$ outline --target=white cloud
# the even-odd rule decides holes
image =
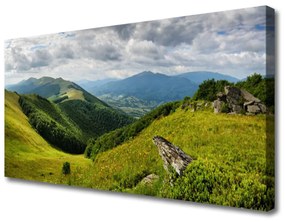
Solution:
[[[17,82],[20,78],[39,77],[44,75],[57,76],[72,80],[85,79],[101,79],[107,77],[125,77],[146,70],[170,74],[200,70],[206,70],[219,72],[243,78],[253,72],[259,72],[265,75],[265,31],[261,29],[265,23],[265,7],[256,8],[192,16],[133,24],[46,35],[29,38],[13,39],[5,42],[5,56],[6,82]]]

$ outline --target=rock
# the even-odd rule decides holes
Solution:
[[[266,107],[261,101],[261,100],[255,97],[244,89],[240,89],[236,87],[232,86],[225,86],[224,91],[226,92],[224,93],[221,92],[217,94],[217,100],[214,101],[213,105],[214,109],[214,113],[218,113],[226,111],[221,108],[225,105],[223,103],[224,101],[226,107],[228,107],[228,110],[226,110],[229,113],[234,113],[238,114],[247,112],[252,114],[265,113],[266,113]]]
[[[226,103],[224,102],[219,100],[215,100],[213,103],[214,111],[214,113],[218,113],[222,112],[223,103],[224,104]]]
[[[246,106],[254,104],[254,101],[248,101],[250,102],[245,102],[244,105],[245,108]]]
[[[232,112],[237,113],[241,113],[243,109],[244,108],[240,105],[232,104],[231,106]]]
[[[238,110],[241,110],[241,107],[237,107],[237,106],[241,106],[243,104],[243,100],[242,98],[240,89],[239,89],[235,87],[230,86],[226,86],[225,88],[226,100],[228,104],[229,107],[235,109],[234,112],[238,112]]]
[[[251,105],[247,106],[247,112],[254,114],[260,113],[261,111],[261,110],[258,105]]]
[[[164,163],[164,167],[168,172],[171,171],[171,167],[176,171],[178,175],[182,175],[183,172],[193,159],[182,151],[179,147],[175,146],[168,141],[162,137],[156,135],[153,139],[154,144],[157,146],[160,155]]]
[[[141,180],[140,184],[147,185],[151,185],[155,180],[159,179],[159,176],[155,174],[149,174],[149,175],[145,177]]]
[[[266,113],[267,109],[265,105],[261,103],[258,104],[258,105],[261,111],[261,113]]]
[[[253,101],[257,103],[259,103],[262,101],[260,100],[259,99],[255,97],[251,94],[245,90],[241,89],[240,89],[242,97],[245,99],[243,100],[249,101]]]

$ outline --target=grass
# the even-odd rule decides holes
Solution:
[[[121,191],[195,201],[263,210],[267,210],[273,208],[274,194],[274,169],[266,173],[266,156],[268,151],[266,145],[266,115],[252,116],[220,114],[215,114],[211,111],[200,111],[194,112],[178,109],[175,113],[164,118],[155,121],[132,140],[111,150],[98,154],[92,169],[94,176],[91,183],[94,188]],[[194,164],[190,164],[185,176],[175,182],[173,187],[165,186],[165,175],[162,162],[157,149],[152,142],[152,138],[156,135],[162,136],[182,149],[195,160]],[[160,175],[160,181],[155,182],[151,187],[142,185],[138,183],[143,177],[152,173]],[[207,180],[211,182],[212,192],[204,194],[204,190],[195,190]],[[196,184],[197,187],[188,187],[189,183]],[[192,197],[188,192],[197,194]],[[271,124],[273,119],[268,117]],[[185,193],[179,191],[186,189]],[[211,180],[217,181],[213,184]],[[253,198],[258,196],[258,200]]]
[[[266,161],[266,157],[274,158],[273,116],[258,115],[254,116],[219,114],[215,114],[209,110],[198,111],[184,110],[180,108],[168,116],[158,119],[132,139],[125,143],[105,152],[99,153],[93,162],[82,155],[72,155],[64,153],[54,148],[35,132],[28,122],[27,117],[22,113],[17,101],[19,96],[13,93],[5,92],[5,176],[55,183],[87,187],[98,189],[126,192],[216,204],[262,210],[270,210],[274,205],[274,166]],[[156,135],[161,136],[178,146],[195,160],[187,168],[184,175],[174,180],[171,187],[168,182],[168,177],[163,167],[163,163],[158,153],[157,147],[153,144],[152,139]],[[140,183],[143,178],[153,173],[160,177],[152,184],[145,185]],[[71,174],[64,176],[61,170],[64,162],[69,162],[71,166]]]
[[[86,101],[82,91],[80,90],[78,90],[74,88],[70,88],[69,90],[68,88],[65,92],[58,95],[54,95],[50,97],[49,96],[49,100],[53,101],[57,101],[64,102],[70,100],[81,100]]]
[[[5,176],[10,177],[32,180],[54,183],[67,183],[70,178],[61,176],[62,163],[67,162],[71,162],[71,171],[78,174],[91,166],[91,161],[87,159],[82,155],[71,155],[60,151],[48,144],[31,126],[28,121],[28,119],[23,113],[18,103],[19,96],[17,94],[5,91]]]

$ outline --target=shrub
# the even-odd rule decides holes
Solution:
[[[205,80],[201,85],[200,83],[199,88],[193,97],[194,100],[202,100],[213,101],[217,98],[216,94],[219,92],[223,92],[226,85],[233,85],[233,84],[225,80],[216,80],[213,79],[209,80]]]
[[[62,167],[62,173],[65,175],[70,174],[71,170],[70,167],[70,163],[69,162],[65,162]]]
[[[182,176],[173,181],[172,186],[168,184],[165,185],[162,191],[162,197],[185,200],[206,203],[218,204],[228,206],[240,207],[258,210],[270,210],[274,205],[274,201],[272,197],[274,196],[274,186],[264,182],[262,183],[255,179],[256,175],[247,175],[240,173],[231,172],[227,167],[219,165],[213,162],[201,161],[195,161],[190,164]]]

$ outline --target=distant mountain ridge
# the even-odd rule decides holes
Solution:
[[[105,84],[90,91],[93,94],[97,96],[101,96],[106,94],[110,94],[116,96],[120,95],[127,96],[133,96],[139,99],[149,101],[154,101],[158,103],[161,103],[180,99],[187,95],[192,96],[198,88],[198,85],[187,79],[175,76],[168,76],[164,74],[158,73],[154,73],[149,71],[145,71],[132,76],[125,79],[111,82]]]
[[[168,75],[160,73],[156,73],[149,71],[144,71],[124,79],[106,79],[94,81],[82,80],[76,83],[59,78],[43,77],[39,79],[34,78],[30,78],[14,85],[5,86],[8,90],[17,92],[21,94],[28,94],[35,93],[56,103],[62,104],[64,102],[72,100],[80,100],[100,104],[104,106],[111,106],[121,110],[134,117],[138,117],[142,116],[157,106],[170,101],[180,100],[187,96],[192,97],[197,90],[199,85],[204,81],[209,79],[222,80],[226,80],[230,82],[237,82],[239,79],[220,73],[204,71],[190,72],[174,75]]]
[[[220,80],[226,80],[230,82],[237,82],[239,79],[224,74],[204,71],[183,73],[176,75],[168,75],[160,73],[156,73],[149,71],[144,71],[130,77],[120,80],[106,80],[106,84],[102,80],[98,81],[95,81],[92,87],[92,82],[88,83],[84,83],[90,93],[92,94],[114,107],[120,108],[130,115],[136,117],[140,117],[162,103],[183,99],[186,95],[192,97],[197,90],[199,85],[205,80],[211,79]],[[135,103],[131,103],[130,101],[136,101]]]
[[[55,102],[61,102],[69,100],[83,100],[95,103],[101,103],[106,106],[106,104],[94,96],[89,93],[81,87],[73,82],[59,78],[46,77],[42,77],[38,79],[32,77],[26,80],[22,81],[17,84],[6,86],[7,89],[11,91],[15,91],[20,94],[36,94]]]
[[[75,81],[76,84],[88,91],[92,90],[94,88],[99,87],[107,83],[112,81],[116,81],[120,79],[112,78],[106,78],[108,79],[96,80],[95,81],[89,80],[83,80]]]
[[[230,82],[236,83],[237,82],[241,80],[229,75],[219,73],[215,72],[203,71],[196,71],[194,72],[189,72],[176,75],[177,76],[186,78],[198,84],[201,84],[203,81],[211,79],[218,80],[226,80]]]

